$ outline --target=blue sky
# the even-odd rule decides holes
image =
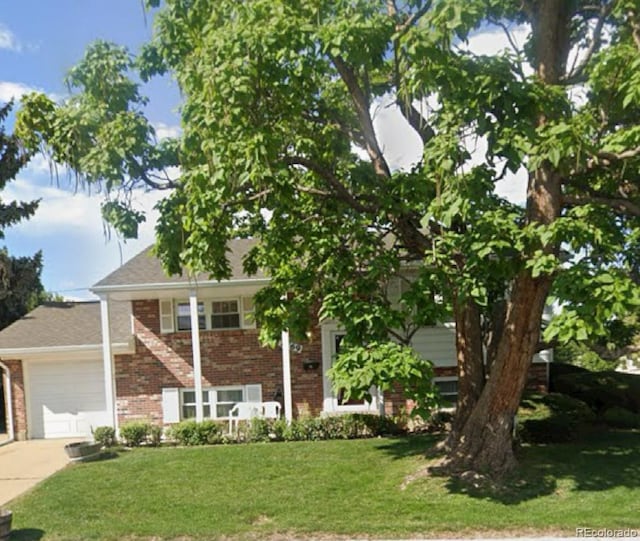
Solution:
[[[135,52],[152,33],[152,15],[144,13],[141,0],[21,0],[17,2],[4,2],[0,17],[0,103],[19,96],[26,91],[37,90],[58,97],[66,96],[65,74],[82,56],[87,45],[99,38],[125,45]],[[153,241],[153,212],[140,230],[140,240],[121,243],[112,235],[109,241],[99,214],[100,194],[90,195],[82,189],[77,190],[72,179],[63,171],[57,179],[52,178],[47,162],[39,156],[0,194],[3,200],[42,198],[40,208],[32,219],[7,230],[4,242],[12,255],[31,255],[40,249],[44,254],[43,284],[47,290],[58,292],[69,298],[92,298],[87,288],[96,282]],[[176,108],[178,102],[176,86],[169,80],[163,78],[144,88],[144,92],[152,98],[146,113],[160,132],[175,133],[179,124]],[[150,211],[159,194],[141,193],[136,196],[142,208]]]

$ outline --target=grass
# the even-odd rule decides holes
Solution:
[[[260,444],[190,448],[139,449],[97,462],[71,465],[14,502],[14,531],[11,540],[219,539],[260,539],[277,535],[306,537],[319,535],[396,538],[454,533],[458,535],[556,533],[574,534],[576,527],[605,528],[640,528],[640,432],[610,432],[587,443],[523,447],[521,454],[521,472],[503,489],[472,489],[446,478],[422,477],[401,488],[405,478],[427,464],[423,453],[435,440],[428,436],[388,439]]]

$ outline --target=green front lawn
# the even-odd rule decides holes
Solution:
[[[389,538],[452,533],[463,535],[490,533],[529,534],[540,531],[573,535],[576,527],[605,528],[640,528],[640,432],[612,432],[586,444],[533,446],[522,449],[522,474],[504,489],[472,489],[443,478],[418,478],[402,489],[403,480],[426,463],[422,453],[434,440],[428,437],[316,442],[301,442],[186,448],[139,449],[93,463],[71,465],[13,503],[15,531],[11,541],[38,539],[213,539],[225,536],[260,539],[275,533],[303,536],[315,533]]]

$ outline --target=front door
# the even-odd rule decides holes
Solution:
[[[330,381],[326,374],[333,364],[340,351],[341,344],[344,338],[345,334],[337,325],[331,324],[325,324],[322,328],[324,387],[324,411],[331,412],[377,412],[378,391],[375,387],[370,390],[373,397],[372,403],[365,400],[345,399],[343,390],[334,390]]]

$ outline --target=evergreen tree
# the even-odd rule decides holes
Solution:
[[[40,279],[42,267],[42,253],[38,252],[32,257],[12,257],[5,248],[0,251],[0,329],[4,328],[36,306],[44,291]],[[7,134],[4,125],[13,104],[9,103],[0,107],[0,190],[4,189],[7,183],[15,179],[16,175],[29,162],[30,154],[23,149],[18,138],[13,134]],[[0,239],[4,238],[5,229],[33,215],[38,205],[39,201],[4,203],[0,197]]]

